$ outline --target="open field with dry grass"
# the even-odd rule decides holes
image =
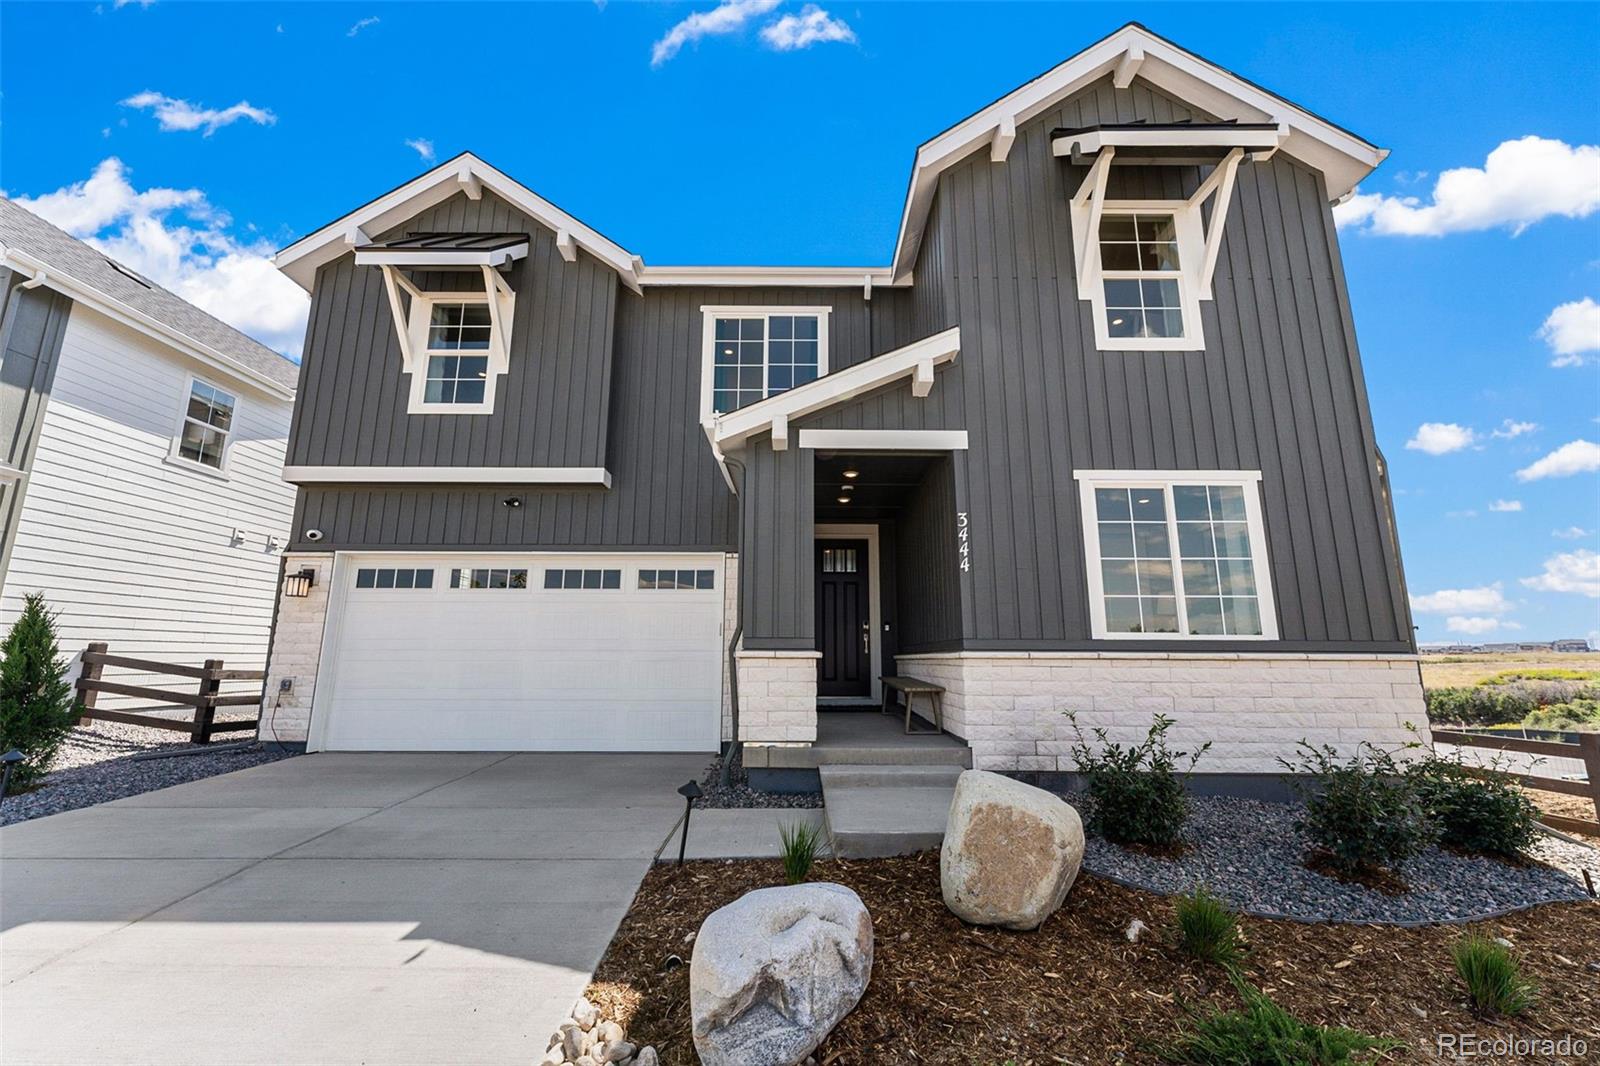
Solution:
[[[1506,670],[1560,669],[1600,671],[1600,653],[1582,654],[1560,654],[1548,652],[1525,652],[1527,653],[1431,654],[1421,656],[1422,677],[1425,688],[1464,687],[1474,685]]]

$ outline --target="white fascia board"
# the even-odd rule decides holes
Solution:
[[[274,265],[308,292],[312,289],[317,268],[349,251],[344,237],[354,226],[370,234],[378,234],[468,188],[461,178],[465,173],[556,233],[566,232],[574,243],[617,271],[629,287],[637,291],[637,257],[472,154],[464,153],[323,227],[276,253]]]
[[[954,451],[967,450],[969,436],[967,430],[852,430],[802,429],[798,435],[799,447],[803,449],[863,451]]]
[[[1246,121],[1273,121],[1287,126],[1289,133],[1284,150],[1323,171],[1331,200],[1336,200],[1374,169],[1389,153],[1134,25],[1128,25],[991,104],[918,148],[895,248],[892,271],[899,280],[913,267],[940,171],[990,143],[1006,119],[1017,127],[1102,77],[1120,69],[1132,49],[1143,53],[1137,68],[1138,77],[1219,118]]]
[[[278,399],[293,401],[296,389],[284,385],[238,362],[227,355],[79,280],[52,268],[19,249],[7,248],[0,257],[0,264],[43,279],[42,284],[163,344],[233,380],[249,385]]]
[[[895,284],[889,267],[780,267],[665,266],[643,268],[638,277],[642,286],[768,287],[777,286],[839,288],[860,286],[869,281],[873,287],[887,287]],[[910,278],[905,278],[898,285],[910,285]]]
[[[1193,147],[1240,148],[1260,150],[1276,149],[1288,135],[1287,129],[1211,129],[1182,130],[1095,130],[1056,137],[1052,142],[1052,155],[1059,157],[1071,156],[1074,149],[1084,155],[1094,155],[1106,146],[1125,147],[1189,148]]]
[[[839,371],[833,372],[807,384],[717,417],[714,423],[714,442],[719,449],[737,446],[752,436],[770,429],[775,419],[781,416],[790,421],[855,397],[904,377],[913,375],[921,363],[938,365],[953,360],[960,350],[960,328],[953,328]]]
[[[454,267],[483,266],[498,267],[527,255],[530,246],[526,242],[504,248],[488,250],[460,250],[388,249],[356,250],[355,261],[357,265],[422,266]]]
[[[601,467],[466,467],[416,466],[330,466],[290,465],[284,467],[283,480],[293,484],[344,483],[459,484],[566,484],[611,486],[611,474]]]

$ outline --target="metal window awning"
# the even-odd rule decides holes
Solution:
[[[355,250],[357,265],[446,268],[499,267],[528,255],[531,238],[527,233],[415,233],[391,240],[360,245]]]
[[[1214,123],[1184,122],[1164,123],[1132,122],[1099,124],[1073,128],[1058,128],[1051,132],[1052,154],[1058,157],[1067,157],[1081,165],[1087,165],[1105,149],[1114,149],[1118,165],[1215,165],[1236,148],[1263,160],[1277,150],[1288,137],[1288,129],[1277,123],[1218,122]]]

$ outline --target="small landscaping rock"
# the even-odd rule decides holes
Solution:
[[[816,883],[756,890],[713,912],[701,925],[691,961],[690,1000],[695,1045],[704,1066],[795,1066],[814,1050],[841,1019],[853,1009],[866,989],[873,961],[873,929],[870,915],[856,892],[838,884]]]
[[[657,1053],[653,1046],[646,1046],[640,1050],[632,1065],[633,1066],[659,1066],[659,1061]]]
[[[572,1009],[571,1016],[574,1022],[585,1031],[592,1029],[596,1024],[599,1017],[599,1010],[586,998],[580,997]]]
[[[1129,923],[1123,934],[1130,943],[1137,944],[1145,933],[1148,932],[1148,926],[1139,919],[1135,918]]]
[[[1054,794],[995,773],[967,769],[958,779],[941,851],[941,888],[946,906],[964,921],[1019,930],[1034,930],[1061,906],[1080,869],[1085,845],[1082,822],[1076,810]]]

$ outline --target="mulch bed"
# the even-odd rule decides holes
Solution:
[[[1547,813],[1592,822],[1596,821],[1597,814],[1594,802],[1584,797],[1535,790],[1525,789],[1525,794],[1542,810]],[[1584,835],[1600,837],[1600,828],[1595,831]],[[1564,829],[1563,832],[1575,832],[1570,829]]]
[[[966,926],[942,904],[936,852],[894,859],[818,862],[811,879],[841,882],[860,893],[875,921],[875,957],[871,982],[861,1003],[816,1053],[823,1066],[907,1063],[1037,1066],[1161,1062],[1159,1049],[1200,1007],[1239,1007],[1239,998],[1219,968],[1192,961],[1164,941],[1172,922],[1172,900],[1082,875],[1061,910],[1033,934]],[[1526,1016],[1500,1025],[1477,1020],[1467,1009],[1448,954],[1463,926],[1400,928],[1244,919],[1247,979],[1305,1020],[1401,1039],[1406,1046],[1383,1061],[1431,1061],[1438,1032],[1543,1038],[1573,1034],[1600,1048],[1600,975],[1588,967],[1600,960],[1600,905],[1559,903],[1466,927],[1509,939],[1540,992]],[[750,890],[783,883],[776,861],[704,861],[652,869],[596,973],[587,996],[641,1044],[654,1044],[667,1066],[694,1063],[687,990],[692,937],[707,914]],[[1136,917],[1152,929],[1137,946],[1127,942],[1122,931]]]

